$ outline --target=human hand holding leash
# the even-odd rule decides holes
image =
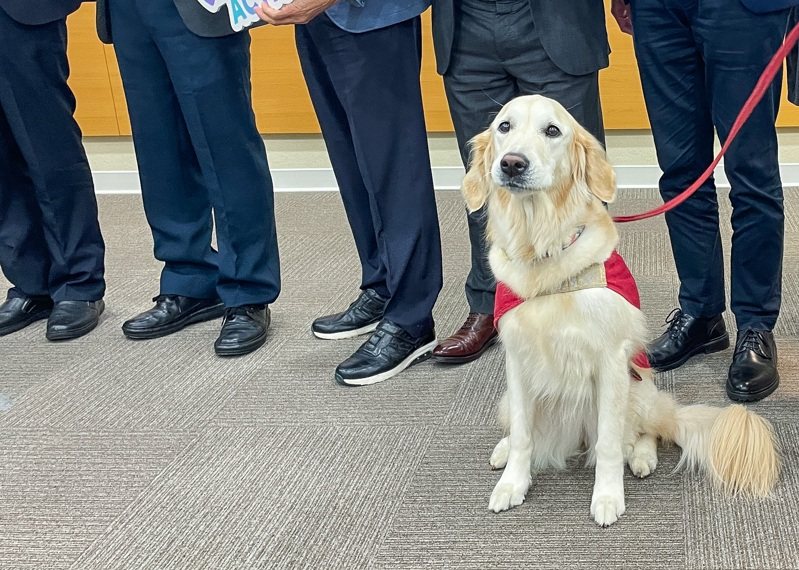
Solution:
[[[632,35],[631,8],[629,4],[623,0],[612,0],[611,7],[611,13],[616,20],[622,32]]]
[[[261,19],[272,25],[305,24],[338,2],[338,0],[295,0],[291,3],[285,5],[278,9],[274,8],[265,2],[260,5],[255,7],[255,11]]]

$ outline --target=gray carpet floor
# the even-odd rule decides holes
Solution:
[[[42,323],[0,340],[0,569],[11,569],[468,568],[794,569],[799,563],[799,196],[788,192],[783,314],[777,328],[782,386],[771,398],[752,407],[775,423],[786,465],[773,498],[759,502],[725,498],[698,476],[672,472],[679,458],[675,449],[662,451],[660,469],[647,481],[626,476],[627,514],[612,528],[600,529],[588,517],[593,474],[582,468],[539,475],[523,506],[498,516],[487,511],[488,497],[499,476],[488,468],[489,453],[501,434],[493,412],[504,382],[502,351],[496,348],[476,363],[454,368],[425,363],[382,385],[348,390],[333,383],[332,371],[362,340],[326,342],[312,339],[308,327],[315,316],[344,308],[356,293],[360,269],[337,194],[281,194],[276,198],[285,290],[274,307],[270,343],[258,353],[238,360],[217,360],[212,349],[219,323],[200,324],[170,338],[138,343],[123,339],[120,322],[148,306],[157,289],[159,265],[153,261],[150,235],[137,196],[101,196],[102,224],[108,244],[108,309],[97,332],[68,344],[47,344]],[[624,226],[621,249],[636,276],[653,333],[659,331],[675,300],[676,281],[664,223],[660,219]],[[463,207],[457,193],[439,193],[445,260],[445,286],[435,313],[440,336],[450,333],[466,315],[462,285],[467,271],[468,248]],[[723,386],[731,351],[694,360],[679,371],[658,375],[657,384],[685,403],[727,404]],[[659,202],[652,190],[623,190],[614,211],[636,212]],[[729,217],[728,200],[722,195],[723,216]]]

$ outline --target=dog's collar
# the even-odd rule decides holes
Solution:
[[[576,227],[574,232],[570,235],[569,239],[565,241],[562,245],[561,251],[564,251],[573,245],[581,236],[585,230],[585,224],[580,226]],[[540,258],[545,259],[551,257],[551,254],[548,253]]]
[[[576,227],[574,232],[570,235],[569,239],[565,241],[562,245],[561,251],[564,251],[576,243],[586,229],[586,225],[581,225]],[[546,255],[539,257],[533,259],[533,261],[547,259],[553,256],[548,253]],[[507,251],[503,248],[501,250],[507,255]]]
[[[581,236],[585,230],[585,225],[581,225],[576,228],[574,233],[570,237],[563,245],[561,250],[565,250],[572,246]]]

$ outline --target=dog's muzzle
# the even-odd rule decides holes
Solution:
[[[528,169],[530,165],[529,160],[524,156],[520,154],[508,153],[500,160],[500,167],[503,174],[511,179],[523,175]]]
[[[522,154],[508,153],[502,157],[499,164],[500,172],[496,173],[497,182],[512,191],[517,190],[530,190],[530,162],[528,158]]]

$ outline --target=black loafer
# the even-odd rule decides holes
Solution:
[[[225,357],[241,356],[251,353],[265,344],[267,337],[267,333],[271,320],[271,314],[269,308],[263,305],[251,305],[226,309],[221,332],[214,346],[215,352],[218,356]]]
[[[338,384],[349,386],[363,386],[385,381],[400,373],[410,366],[430,358],[437,343],[433,330],[421,338],[415,338],[394,323],[384,320],[378,326],[374,333],[353,355],[338,366],[335,373],[335,379]]]
[[[142,340],[159,338],[175,333],[192,324],[220,318],[224,315],[224,305],[220,299],[199,299],[178,295],[159,295],[153,299],[155,307],[129,320],[122,325],[123,332],[127,338],[134,340]]]
[[[696,318],[676,308],[666,319],[668,328],[662,335],[647,346],[646,350],[651,366],[658,371],[667,371],[680,367],[692,357],[699,354],[717,352],[728,348],[730,344],[724,321],[721,315],[705,318]]]
[[[726,391],[730,399],[739,402],[751,402],[761,400],[774,392],[779,385],[780,380],[777,365],[777,348],[771,331],[747,330],[739,331],[732,363],[729,370]]]
[[[318,338],[328,340],[334,340],[350,338],[374,331],[383,317],[388,300],[382,297],[372,289],[363,290],[358,298],[343,312],[318,318],[312,323],[312,333]]]
[[[0,337],[21,330],[34,322],[48,318],[53,307],[53,301],[48,297],[14,297],[8,299],[0,305]]]
[[[46,338],[51,341],[62,341],[75,339],[85,335],[97,327],[100,317],[104,310],[105,306],[103,299],[98,301],[64,301],[56,302],[48,320],[46,334]]]

